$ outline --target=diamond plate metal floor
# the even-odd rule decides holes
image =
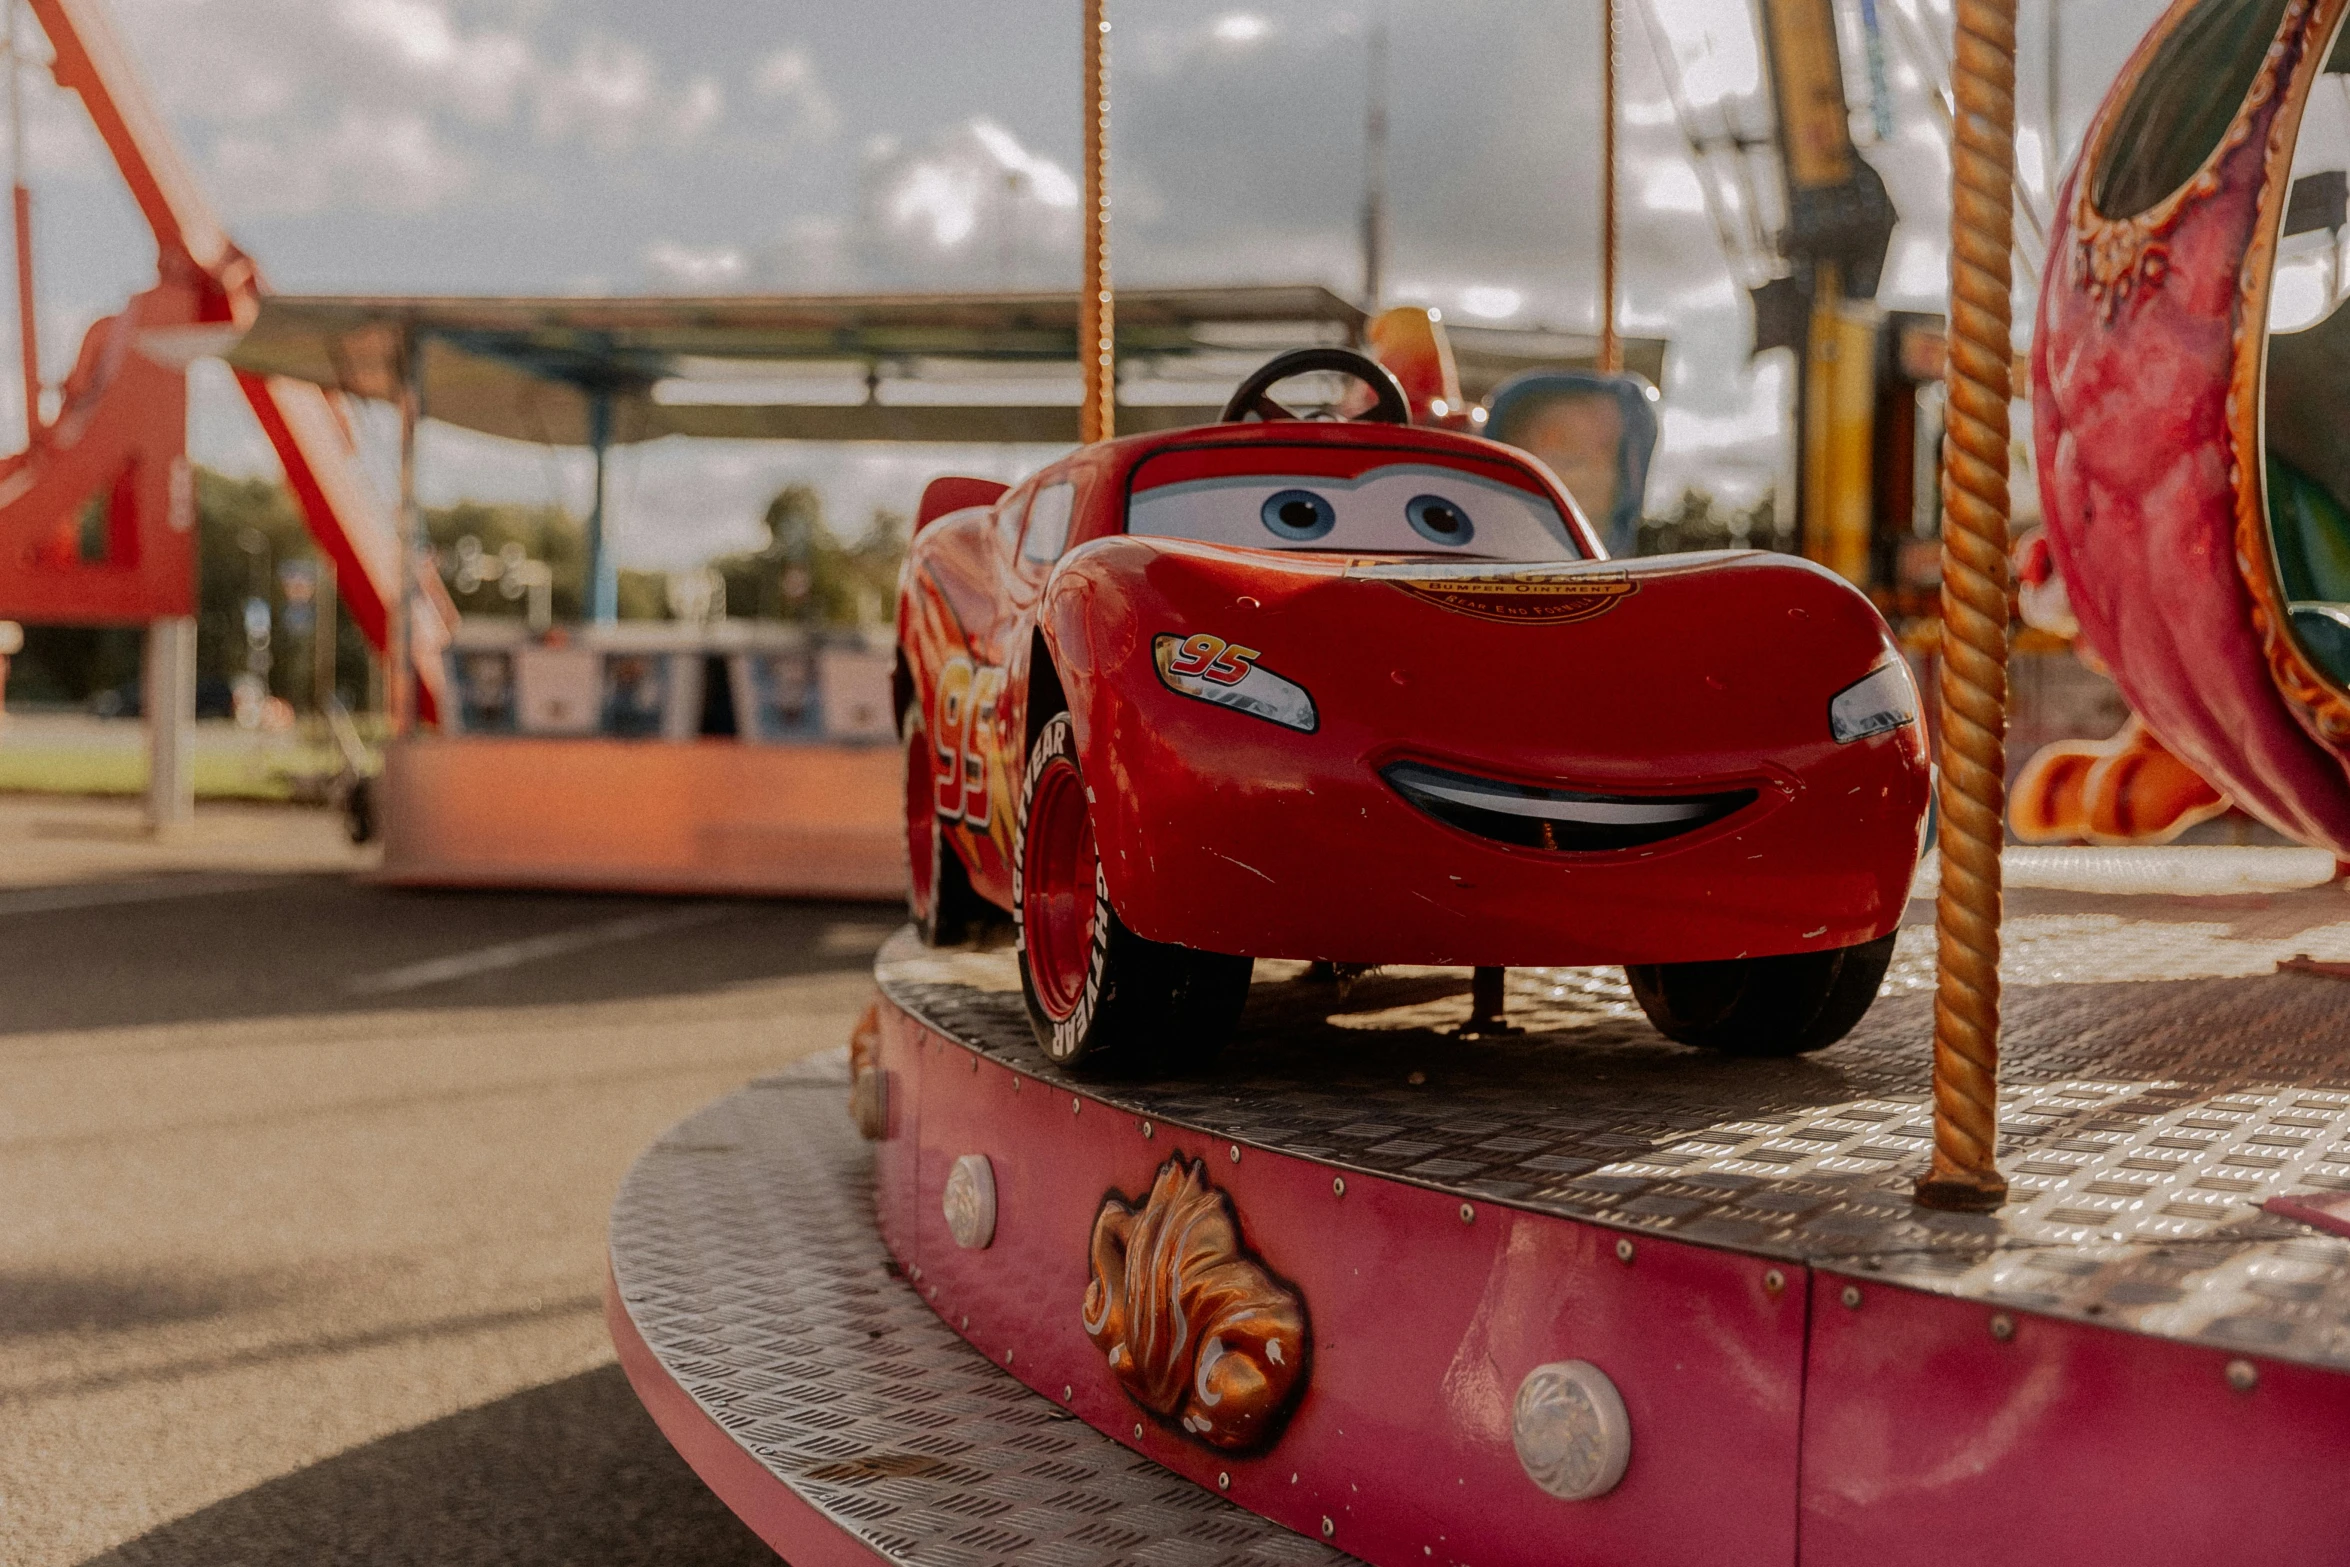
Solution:
[[[874,1228],[870,1154],[848,1119],[845,1051],[749,1085],[686,1119],[647,1151],[627,1176],[613,1210],[611,1252],[617,1295],[667,1374],[774,1477],[881,1560],[951,1567],[1106,1567],[1126,1563],[1250,1567],[1345,1563],[1354,1560],[1234,1506],[1134,1454],[1032,1393],[963,1342],[900,1279]]]
[[[877,974],[890,999],[939,1031],[1012,1067],[1152,1118],[1239,1142],[1531,1210],[1848,1271],[1987,1302],[2350,1371],[2350,1244],[2261,1212],[2268,1195],[2350,1188],[2350,981],[2275,968],[2296,954],[2350,961],[2350,898],[2338,887],[2199,898],[2022,891],[2009,900],[2003,1164],[2015,1199],[1996,1217],[1926,1214],[1908,1200],[1927,1149],[1932,930],[1905,927],[1884,993],[1858,1031],[1831,1050],[1788,1062],[1732,1061],[1665,1042],[1637,1012],[1619,970],[1522,970],[1509,977],[1514,1037],[1464,1041],[1447,1032],[1467,1016],[1465,972],[1392,970],[1341,994],[1293,965],[1261,964],[1241,1034],[1210,1076],[1148,1085],[1075,1079],[1048,1064],[1032,1044],[1009,951],[927,950],[903,933],[882,952]]]

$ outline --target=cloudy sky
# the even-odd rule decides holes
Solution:
[[[125,36],[232,231],[280,290],[567,293],[1074,285],[1078,37],[1073,0],[872,0],[854,5],[728,0],[110,0]],[[1127,283],[1355,281],[1368,0],[1114,0],[1116,276]],[[1393,38],[1391,301],[1435,304],[1457,319],[1589,328],[1595,316],[1597,15],[1594,0],[1386,0]],[[1625,328],[1673,339],[1655,505],[1694,482],[1741,499],[1767,485],[1778,466],[1784,367],[1746,365],[1746,309],[1676,123],[1656,42],[1705,123],[1765,124],[1746,0],[1624,0]],[[1015,474],[1044,452],[668,443],[628,452],[615,468],[622,554],[633,562],[680,565],[748,540],[766,494],[794,477],[824,484],[844,532],[945,467]],[[68,363],[83,326],[152,276],[152,248],[74,102],[37,74],[27,86],[49,367]],[[1947,166],[1929,84],[1950,34],[1946,0],[1879,0],[1888,137],[1878,139],[1857,0],[1848,0],[1848,63],[1857,127],[1904,215],[1881,298],[1894,307],[1940,309]],[[430,495],[581,502],[579,459],[438,431],[425,452]],[[2071,139],[2158,6],[2151,0],[2063,0],[2059,145]],[[198,457],[233,470],[267,471],[266,449],[217,374],[200,376]],[[2044,155],[2046,0],[2023,0],[2024,168],[2036,191]],[[0,429],[14,428],[13,377],[0,377]]]

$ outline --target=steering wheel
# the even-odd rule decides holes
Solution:
[[[1396,377],[1376,361],[1352,349],[1336,347],[1306,347],[1282,353],[1258,368],[1235,391],[1221,413],[1222,422],[1241,422],[1252,415],[1261,420],[1296,420],[1301,417],[1273,399],[1268,389],[1287,378],[1311,372],[1335,372],[1347,375],[1367,386],[1376,396],[1374,406],[1359,417],[1362,421],[1409,425],[1411,407]]]

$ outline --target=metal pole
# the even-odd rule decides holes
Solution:
[[[16,0],[3,0],[7,7],[6,40],[11,151],[12,213],[26,434],[28,447],[42,434],[41,388],[31,227],[31,198],[27,175]]]
[[[150,830],[162,834],[184,826],[193,818],[192,739],[196,678],[196,623],[192,617],[167,617],[150,622],[146,629],[143,702],[149,750],[149,774],[145,805]]]
[[[1616,0],[1600,0],[1602,23],[1602,247],[1599,370],[1613,375],[1623,369],[1621,344],[1618,332],[1618,207],[1617,97],[1618,55]]]
[[[1110,275],[1108,166],[1109,112],[1108,0],[1083,0],[1084,119],[1083,124],[1083,190],[1086,229],[1079,308],[1079,352],[1083,385],[1079,430],[1080,442],[1090,443],[1114,436],[1116,379],[1114,302]]]
[[[417,562],[416,441],[421,409],[419,346],[413,328],[404,332],[401,345],[400,438],[394,587],[385,659],[391,736],[403,740],[413,733],[416,706],[412,648],[414,583]]]
[[[324,716],[336,695],[337,675],[337,636],[335,623],[337,583],[336,567],[332,559],[322,555],[319,559],[312,638],[313,698],[316,711]]]
[[[1366,313],[1376,314],[1382,302],[1385,263],[1389,69],[1389,6],[1382,0],[1373,7],[1367,40],[1364,192],[1362,215],[1362,305]]]
[[[2060,139],[2061,111],[2061,33],[2059,0],[2047,0],[2044,75],[2045,101],[2045,125],[2044,188],[2047,193],[2051,215],[2057,186],[2062,174],[2062,147]]]
[[[590,398],[590,443],[593,456],[593,490],[586,540],[590,622],[601,624],[617,621],[617,566],[606,540],[607,510],[607,474],[611,424],[611,405],[609,393],[598,389]]]
[[[2014,197],[2016,0],[1957,0],[1955,21],[1950,333],[1946,385],[1941,679],[1941,887],[1937,905],[1938,973],[1933,1059],[1934,1145],[1931,1168],[1916,1184],[1922,1207],[1990,1211],[2004,1203],[2008,1185],[1996,1166],[2000,1001],[1999,971],[2007,676],[2011,259]]]

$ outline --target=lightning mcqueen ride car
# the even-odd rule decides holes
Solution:
[[[1920,850],[1930,780],[1913,683],[1883,620],[1859,591],[1812,563],[1766,552],[1731,551],[1612,562],[1553,476],[1523,454],[1476,437],[1411,426],[1403,392],[1382,366],[1346,350],[1284,354],[1243,383],[1219,425],[1095,443],[1011,488],[969,478],[933,481],[901,577],[896,695],[905,745],[912,912],[926,941],[959,940],[990,905],[1012,912],[1026,1001],[1039,1043],[1053,1061],[1173,1067],[1211,1055],[1236,1021],[1258,956],[1375,965],[1623,965],[1650,1020],[1673,1039],[1743,1055],[1802,1053],[1845,1035],[1875,998]],[[1268,396],[1286,376],[1337,369],[1364,382],[1373,406],[1354,421],[1299,420]]]

